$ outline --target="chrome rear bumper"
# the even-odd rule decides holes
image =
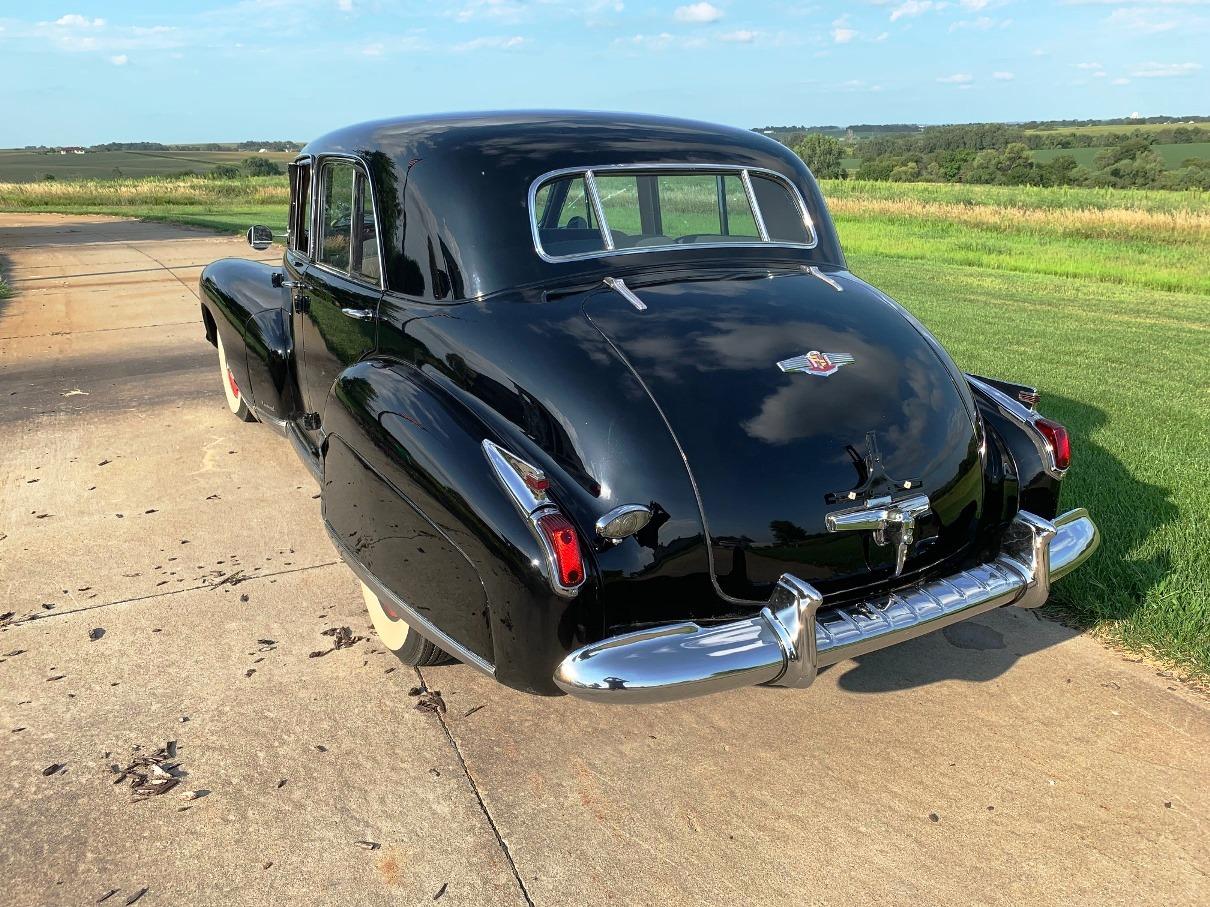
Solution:
[[[806,687],[814,680],[818,668],[910,639],[1006,604],[1035,609],[1048,599],[1050,584],[1084,562],[1099,545],[1099,532],[1084,509],[1076,509],[1059,517],[1052,523],[1022,510],[1011,525],[999,556],[989,563],[854,604],[819,611],[823,597],[809,584],[789,574],[782,575],[767,606],[753,618],[705,628],[689,621],[618,636],[577,649],[561,662],[554,675],[555,684],[571,695],[604,702],[645,703],[692,697],[755,684]]]

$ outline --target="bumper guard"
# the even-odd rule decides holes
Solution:
[[[1000,555],[991,562],[856,603],[821,610],[822,596],[808,582],[783,573],[767,605],[755,617],[707,628],[688,621],[626,634],[582,647],[565,657],[554,674],[555,684],[571,695],[600,702],[649,703],[699,696],[749,685],[810,686],[820,667],[902,642],[1006,604],[1035,609],[1047,601],[1051,583],[1086,561],[1099,544],[1099,532],[1084,509],[1061,514],[1053,523],[1022,510],[1007,531]]]

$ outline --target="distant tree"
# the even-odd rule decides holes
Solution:
[[[112,168],[112,176],[115,178],[123,178],[123,171],[117,167]]]
[[[240,165],[245,174],[249,176],[266,176],[279,175],[283,172],[280,167],[270,159],[262,157],[248,157],[243,160]]]
[[[807,134],[792,150],[804,161],[817,178],[843,178],[847,175],[842,162],[844,155],[844,147],[841,141],[831,136],[816,132]]]
[[[52,181],[56,180],[56,176],[52,173],[44,173],[42,179],[45,181]]]
[[[889,177],[890,181],[903,182],[912,182],[919,181],[920,177],[920,169],[918,165],[915,161],[910,161],[906,163],[895,167],[891,171]]]
[[[240,169],[231,165],[221,164],[215,166],[208,172],[207,177],[215,179],[235,179],[239,177],[241,172]]]
[[[1099,152],[1094,159],[1094,168],[1089,180],[1090,185],[1121,188],[1143,188],[1159,186],[1166,168],[1163,161],[1145,138],[1132,138]]]
[[[1176,190],[1210,190],[1210,160],[1200,159],[1187,159],[1180,168],[1168,172],[1162,175],[1160,182],[1161,188]]]
[[[1042,185],[1049,186],[1068,186],[1080,184],[1086,176],[1086,171],[1081,170],[1075,158],[1069,155],[1061,155],[1039,167]]]

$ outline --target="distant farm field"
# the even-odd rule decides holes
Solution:
[[[1043,394],[1042,411],[1068,425],[1074,438],[1074,464],[1063,485],[1063,507],[1087,506],[1103,531],[1103,547],[1089,563],[1056,585],[1052,601],[1065,615],[1133,649],[1150,652],[1202,675],[1210,675],[1210,348],[1210,202],[1203,193],[870,182],[825,180],[823,187],[852,270],[900,300],[930,327],[964,369],[1037,385]],[[200,179],[98,180],[78,183],[0,184],[0,210],[110,213],[169,220],[237,233],[256,221],[283,231],[288,207],[284,176],[226,181]]]
[[[1080,133],[1099,135],[1119,133],[1128,133],[1136,131],[1151,132],[1156,132],[1173,129],[1179,126],[1210,128],[1210,122],[1199,121],[1187,123],[1180,122],[1162,123],[1131,123],[1079,126],[1067,126],[1026,130],[1031,133],[1053,135],[1059,134]]]
[[[283,165],[297,156],[290,152],[212,151],[105,151],[78,154],[47,154],[15,150],[0,150],[0,182],[26,182],[42,180],[49,174],[57,180],[128,178],[170,175],[184,172],[205,173],[220,164],[236,166],[247,157],[264,157]]]
[[[1210,142],[1180,144],[1157,144],[1152,146],[1162,159],[1169,170],[1179,168],[1185,160],[1192,158],[1202,160],[1210,159]],[[1057,149],[1041,149],[1030,152],[1036,161],[1048,162],[1062,155],[1072,156],[1082,167],[1091,168],[1095,157],[1104,148],[1085,148]]]

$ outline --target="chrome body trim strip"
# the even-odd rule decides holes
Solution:
[[[810,266],[805,269],[809,274],[826,283],[838,292],[843,292],[844,288],[840,283],[830,276],[826,274],[817,266]]]
[[[601,234],[605,250],[610,251],[614,249],[614,244],[611,233],[608,228],[601,199],[593,171],[589,168],[584,174],[585,188],[595,216],[598,222],[598,229]],[[531,221],[536,225],[536,221],[532,216]]]
[[[389,603],[408,625],[450,655],[493,678],[495,670],[494,666],[480,656],[467,649],[442,631],[383,584],[362,564],[325,519],[324,524],[330,540],[342,558],[358,578],[368,586],[381,601]]]
[[[571,695],[602,702],[643,703],[674,700],[757,684],[809,686],[818,668],[905,641],[1006,604],[1035,608],[1045,603],[1052,581],[1079,566],[1099,545],[1099,532],[1083,509],[1070,511],[1051,522],[1024,511],[1017,515],[1003,541],[1001,553],[993,561],[848,605],[822,609],[822,596],[809,584],[789,574],[782,575],[767,606],[755,617],[704,628],[690,621],[631,633],[584,646],[568,655],[555,670],[554,683]]]
[[[1046,473],[1057,479],[1062,479],[1067,470],[1057,468],[1053,447],[1044,435],[1036,428],[1035,423],[1042,415],[995,387],[970,374],[966,374],[967,381],[987,398],[1003,415],[1024,429],[1041,455]]]
[[[766,243],[770,242],[768,231],[763,219],[759,204],[757,200],[748,169],[740,170],[741,182],[758,230],[758,234],[762,242]]]
[[[633,307],[639,311],[646,311],[648,307],[626,284],[624,279],[611,277],[603,278],[603,284],[617,292],[630,303]]]
[[[543,261],[557,263],[618,255],[640,254],[645,252],[713,248],[784,248],[804,250],[814,249],[818,244],[818,236],[811,214],[799,189],[790,179],[770,169],[731,164],[672,163],[661,162],[641,164],[607,164],[562,168],[544,173],[531,182],[528,193],[528,206],[532,240],[536,252]],[[674,171],[737,174],[743,183],[761,239],[755,242],[730,242],[674,244],[619,249],[615,247],[601,203],[596,181],[596,174],[628,171]],[[543,184],[561,176],[583,175],[593,208],[599,222],[605,249],[565,255],[549,255],[542,247],[538,222],[541,212],[537,210],[536,195]],[[798,210],[809,239],[807,243],[768,240],[767,228],[760,215],[751,181],[753,174],[776,181],[785,187]]]

